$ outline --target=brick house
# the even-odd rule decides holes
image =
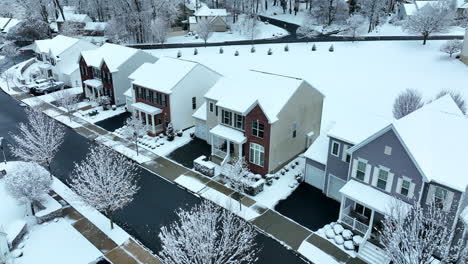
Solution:
[[[252,172],[263,175],[274,172],[305,150],[308,144],[314,140],[319,135],[324,95],[306,81],[298,78],[251,70],[241,74],[237,79],[223,77],[205,94],[206,106],[193,115],[196,120],[196,136],[205,140],[212,146],[212,160],[222,165],[234,158],[245,158]]]
[[[324,177],[323,182],[329,182],[332,177],[344,178],[344,183],[339,190],[341,206],[338,221],[364,238],[364,242],[359,249],[359,257],[371,264],[388,263],[389,259],[379,247],[379,228],[390,207],[396,203],[408,210],[413,204],[418,203],[425,207],[435,203],[448,214],[450,220],[446,225],[457,230],[454,239],[466,238],[468,221],[468,184],[466,156],[463,151],[468,147],[468,120],[462,113],[450,96],[445,96],[402,118],[382,127],[353,145],[349,145],[348,140],[340,140],[330,135],[327,153],[329,154],[325,170],[326,174],[313,174],[308,176]],[[315,170],[316,163],[307,158],[306,170]],[[331,158],[336,157],[346,163],[342,166]],[[318,187],[326,193],[330,193],[330,186],[322,188]],[[353,128],[349,126],[352,135]],[[316,146],[312,145],[309,151]]]
[[[134,71],[143,64],[148,62],[151,63],[157,61],[157,58],[144,51],[113,44],[106,43],[98,49],[82,52],[79,58],[79,63],[84,96],[93,100],[97,100],[102,96],[109,96],[111,104],[122,105],[126,103],[124,92],[130,87],[131,83],[128,77]]]
[[[168,124],[172,123],[175,130],[182,130],[194,126],[194,121],[192,116],[202,105],[204,100],[203,95],[222,77],[218,73],[196,62],[167,57],[163,57],[154,63],[145,63],[129,76],[132,87],[128,93],[132,98],[128,100],[127,108],[140,118],[148,126],[148,135],[156,135],[160,133],[165,132]]]

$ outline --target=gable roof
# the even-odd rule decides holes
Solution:
[[[17,19],[11,18],[0,17],[0,31],[5,32],[3,33],[8,33],[11,28],[12,28],[21,22],[21,21]]]
[[[140,50],[132,48],[114,44],[106,43],[97,49],[93,50],[85,51],[81,52],[81,54],[88,66],[99,68],[101,67],[104,61],[111,72],[116,72],[120,66],[133,56]]]
[[[459,191],[464,192],[468,184],[468,177],[466,177],[466,171],[468,171],[468,163],[466,157],[466,149],[468,149],[468,119],[463,114],[450,96],[447,95],[439,99],[394,122],[390,125],[349,150],[353,152],[387,131],[391,128],[400,140],[415,164],[427,181],[433,181]]]
[[[37,53],[49,53],[49,50],[54,56],[58,56],[81,40],[78,39],[69,37],[61,35],[57,35],[57,36],[51,39],[37,40],[35,41],[34,46],[34,51]]]
[[[171,93],[174,87],[191,72],[194,68],[200,65],[196,62],[167,57],[161,57],[156,63],[146,63],[141,66],[128,77],[133,80],[133,84],[141,86],[150,89],[159,91],[167,94]]]
[[[204,5],[198,9],[194,14],[196,16],[227,16],[227,12],[226,9],[210,9],[208,6]]]
[[[312,88],[307,82],[299,78],[280,75],[271,73],[250,70],[241,73],[237,78],[227,77],[221,78],[205,95],[206,98],[217,101],[216,105],[236,112],[246,114],[257,104],[261,107],[270,123],[274,123],[278,120],[277,116],[293,95],[304,82]]]

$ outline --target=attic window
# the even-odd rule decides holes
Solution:
[[[385,145],[384,154],[389,155],[391,155],[392,151],[392,147],[386,146]]]

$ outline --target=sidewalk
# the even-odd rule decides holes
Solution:
[[[72,226],[104,255],[107,260],[114,264],[137,264],[141,263],[150,264],[161,264],[161,261],[156,257],[131,238],[123,244],[119,246],[90,221],[80,213],[60,196],[53,191],[52,190],[49,194],[57,201],[65,205],[64,213],[63,217],[73,222]]]

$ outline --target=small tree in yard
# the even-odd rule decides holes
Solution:
[[[424,105],[423,101],[422,96],[417,90],[411,89],[406,89],[406,90],[398,95],[394,102],[393,107],[393,114],[394,118],[399,119],[411,113],[420,108]]]
[[[63,126],[56,121],[46,116],[37,109],[28,109],[26,111],[28,123],[19,123],[19,134],[11,134],[14,144],[9,146],[13,155],[23,160],[46,165],[50,173],[51,171],[51,163],[63,141],[65,133]]]
[[[181,209],[177,211],[178,220],[170,225],[162,227],[159,235],[162,245],[162,249],[160,253],[163,263],[170,264],[204,264],[208,263],[213,264],[254,264],[258,259],[257,255],[259,251],[255,242],[256,233],[252,225],[228,211],[221,208],[217,207],[208,201],[204,201],[188,210]]]
[[[435,98],[438,99],[446,95],[450,95],[462,112],[462,113],[466,115],[467,109],[466,101],[465,100],[462,94],[456,91],[445,89],[447,90],[443,90],[437,94]]]
[[[82,35],[81,33],[81,29],[79,23],[72,22],[68,21],[66,21],[62,24],[61,29],[61,35],[63,35],[71,37],[76,37]]]
[[[9,195],[15,198],[21,203],[27,204],[31,210],[31,214],[35,216],[34,204],[41,201],[44,195],[47,194],[52,183],[52,178],[48,175],[47,171],[36,163],[23,163],[15,165],[11,173],[9,173],[4,177],[5,188]]]
[[[250,14],[245,17],[240,26],[240,29],[241,33],[248,37],[251,42],[253,47],[254,43],[255,38],[259,33],[259,25],[258,16],[255,14]]]
[[[302,24],[296,31],[297,36],[300,38],[305,38],[307,42],[312,38],[316,37],[320,34],[315,28],[314,21],[316,20],[309,14],[307,14]]]
[[[443,44],[440,49],[441,49],[442,52],[449,54],[449,55],[451,58],[454,53],[460,52],[463,46],[463,42],[459,40],[449,40]]]
[[[6,82],[7,86],[7,90],[9,91],[13,80],[15,76],[15,72],[10,70],[6,70],[1,76],[2,79]]]
[[[453,230],[451,225],[446,224],[450,222],[449,214],[434,203],[426,208],[422,208],[417,202],[409,211],[401,205],[401,202],[396,202],[389,207],[389,213],[382,222],[381,241],[388,255],[394,263],[403,264],[429,264],[435,261],[434,254],[440,258],[440,263],[467,263],[468,259],[468,251],[466,239],[462,238],[452,244],[452,239],[459,230]]]
[[[173,141],[175,137],[175,133],[172,123],[169,123],[166,129],[166,133],[168,141]]]
[[[9,42],[5,44],[0,51],[0,55],[2,56],[9,57],[13,59],[13,63],[16,64],[15,59],[16,56],[20,54],[20,53],[17,46],[16,46],[14,42]]]
[[[403,26],[403,29],[411,33],[423,35],[423,45],[425,45],[429,36],[433,33],[438,33],[446,31],[450,25],[453,20],[453,12],[449,5],[449,0],[440,0],[432,4],[428,4],[419,9],[416,13],[409,17],[406,22]]]
[[[68,90],[61,90],[53,94],[53,96],[55,100],[58,104],[61,107],[65,108],[66,111],[70,122],[72,121],[72,112],[76,110],[77,109],[77,105],[79,101],[79,96],[72,93]]]
[[[158,17],[151,22],[151,32],[153,36],[153,38],[157,43],[161,43],[162,45],[166,42],[168,33],[169,33],[170,27],[167,20],[162,18]]]
[[[365,19],[362,15],[356,14],[354,14],[347,19],[348,31],[351,34],[352,38],[352,42],[354,42],[357,36],[361,34],[363,29],[362,28],[363,23],[364,25]]]
[[[247,164],[244,159],[234,159],[233,164],[225,163],[221,169],[221,173],[224,175],[226,180],[231,188],[239,194],[239,209],[242,210],[241,198],[241,194],[245,192],[245,189],[249,186],[248,179],[248,175],[250,172]]]
[[[132,139],[135,143],[137,155],[139,155],[138,143],[138,139],[142,137],[143,135],[147,134],[146,125],[143,124],[142,120],[138,119],[133,113],[132,116],[126,120],[126,125],[123,131],[124,135]]]
[[[198,22],[198,26],[197,33],[200,38],[203,39],[205,47],[210,36],[211,36],[212,30],[212,26],[210,22],[206,19],[204,19]]]
[[[82,197],[85,203],[106,214],[110,221],[111,230],[113,228],[113,212],[124,207],[132,201],[139,188],[138,187],[135,180],[136,168],[135,164],[122,155],[104,146],[94,145],[90,150],[85,159],[81,163],[76,164],[71,177],[70,186],[76,193]]]

